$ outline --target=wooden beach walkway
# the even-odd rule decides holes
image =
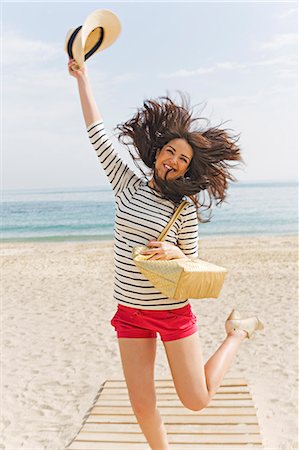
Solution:
[[[156,379],[156,386],[158,406],[166,427],[171,450],[261,450],[263,447],[255,408],[249,388],[244,378],[231,377],[223,380],[222,384],[207,408],[198,412],[186,409],[179,400],[175,391],[172,379]],[[66,450],[150,450],[136,420],[131,407],[124,379],[107,379],[102,385],[91,408],[83,419],[83,425],[77,435],[66,448]]]

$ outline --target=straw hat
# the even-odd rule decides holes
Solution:
[[[67,34],[65,42],[65,50],[68,54],[70,58],[75,59],[78,65],[78,68],[82,67],[87,59],[95,53],[105,49],[111,45],[117,38],[120,32],[121,28],[120,22],[117,16],[109,10],[104,10],[100,9],[92,12],[86,19],[82,26],[70,29]]]

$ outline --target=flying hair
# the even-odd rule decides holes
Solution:
[[[201,207],[210,212],[214,201],[217,206],[225,200],[229,181],[237,181],[230,171],[238,166],[236,163],[243,163],[238,142],[240,135],[233,135],[230,129],[221,129],[222,124],[212,128],[208,119],[203,117],[193,117],[193,110],[190,106],[190,100],[187,94],[179,92],[180,102],[175,102],[167,95],[154,99],[144,100],[143,107],[139,108],[132,118],[116,127],[118,135],[118,140],[126,146],[135,164],[145,177],[153,176],[155,184],[161,195],[177,204],[187,195],[195,204],[199,221],[204,222],[211,220],[204,220],[200,213]],[[187,171],[183,177],[169,180],[163,179],[158,176],[155,169],[156,152],[170,141],[177,138],[185,139],[192,148],[193,156]],[[141,161],[150,169],[149,173],[145,173],[139,162]]]

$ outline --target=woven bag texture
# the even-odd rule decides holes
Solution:
[[[155,260],[149,260],[150,255],[140,255],[140,252],[148,248],[143,246],[138,246],[133,248],[132,254],[134,262],[144,276],[162,293],[168,297],[179,300],[183,300],[189,298],[218,298],[228,270],[224,268],[200,259],[189,259]]]

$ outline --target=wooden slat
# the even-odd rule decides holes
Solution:
[[[253,400],[249,399],[229,399],[225,400],[221,399],[220,400],[216,399],[212,399],[208,406],[209,408],[214,407],[243,407],[254,406]],[[122,407],[131,407],[129,399],[122,399],[116,400],[107,399],[109,398],[104,399],[100,397],[95,406],[108,408],[117,406]],[[162,399],[157,399],[157,405],[159,408],[168,407],[176,408],[178,407],[182,407],[181,401],[177,399],[166,400]]]
[[[216,400],[221,399],[225,400],[238,399],[252,399],[251,393],[247,392],[241,392],[239,393],[216,393],[213,398],[214,399]],[[128,392],[119,393],[115,395],[111,389],[109,393],[108,394],[106,390],[104,390],[100,397],[99,401],[101,401],[105,399],[113,400],[114,399],[118,399],[122,400],[125,399],[129,399],[129,397]],[[177,399],[178,397],[177,393],[174,391],[170,393],[166,394],[161,391],[158,396],[162,400],[170,400]]]
[[[224,386],[222,387],[220,386],[217,392],[220,393],[245,393],[243,392],[249,393],[249,391],[248,386]],[[108,394],[114,395],[119,394],[127,394],[127,389],[125,386],[121,387],[113,387],[109,386],[107,389],[105,385],[105,392]],[[173,386],[159,386],[157,387],[156,388],[156,392],[160,394],[164,393],[166,394],[175,393],[175,387]]]
[[[88,442],[84,442],[75,440],[70,446],[68,446],[66,450],[149,450],[148,444],[144,443],[130,443],[132,444],[123,443],[93,442],[94,443]]]
[[[171,416],[163,415],[163,422],[166,424],[183,424],[187,423],[194,424],[221,424],[225,423],[230,424],[258,424],[256,415],[245,415],[241,417],[237,416],[221,416],[197,415],[193,416],[179,415],[180,414]],[[91,423],[137,423],[136,417],[132,413],[132,415],[123,416],[111,415],[105,415],[103,416],[90,414],[86,420],[86,422]]]
[[[212,434],[259,434],[259,427],[255,424],[225,424],[187,424],[183,425],[175,424],[165,424],[166,429],[168,434]],[[105,432],[116,433],[121,432],[140,433],[140,428],[138,423],[116,423],[101,423],[97,424],[91,423],[86,423],[81,430],[85,432]]]
[[[168,436],[169,443],[179,443],[183,444],[188,443],[222,444],[235,444],[252,443],[261,444],[260,436],[255,434],[248,435],[232,434],[231,435],[225,434],[210,435],[208,434],[204,435],[198,434],[173,434]],[[93,442],[125,442],[130,443],[137,442],[146,443],[146,439],[142,434],[130,433],[108,433],[101,432],[97,433],[80,432],[76,439],[79,440]]]
[[[254,407],[228,407],[230,408],[222,407],[208,407],[204,409],[199,411],[195,411],[187,409],[182,406],[176,408],[160,407],[160,411],[161,415],[165,414],[166,415],[187,415],[185,416],[194,415],[255,415],[256,411]],[[92,410],[92,415],[132,415],[133,413],[131,406],[125,407],[107,407],[95,406]]]
[[[206,409],[198,411],[193,411],[184,407],[178,397],[172,380],[156,380],[157,404],[167,431],[170,450],[262,450],[262,443],[254,404],[246,380],[241,377],[232,377],[224,380]],[[149,446],[138,424],[131,406],[125,380],[117,378],[108,380],[102,385],[94,402],[84,419],[83,425],[77,436],[65,449],[69,450],[149,450]]]
[[[222,381],[221,386],[232,386],[243,385],[247,385],[247,383],[245,379],[241,377],[230,377],[226,378]],[[105,381],[105,386],[116,385],[126,386],[126,383],[124,379],[115,378],[109,378],[111,379]],[[169,385],[173,386],[174,384],[173,380],[171,379],[155,379],[155,385],[158,386],[169,386]]]
[[[93,442],[86,442],[74,441],[68,448],[67,450],[149,450],[148,444],[140,443],[125,443]],[[225,444],[208,445],[208,449],[206,444],[184,444],[184,448],[182,448],[182,444],[170,444],[170,450],[264,450],[260,444],[239,445]]]

